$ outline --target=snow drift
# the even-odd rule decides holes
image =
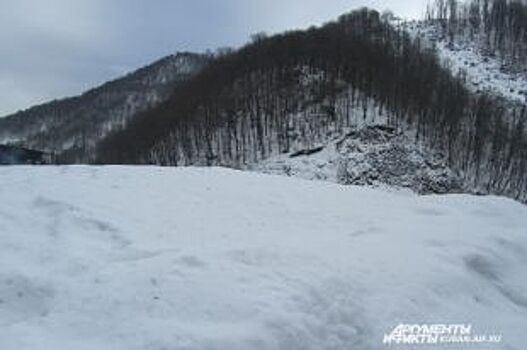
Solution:
[[[473,348],[524,349],[527,320],[527,208],[509,199],[458,195],[420,197],[407,192],[377,190],[212,168],[98,167],[13,167],[0,169],[2,203],[0,209],[0,349],[30,349],[156,349],[383,349],[383,335],[401,323],[471,323],[477,333],[503,334],[501,344],[479,345]]]

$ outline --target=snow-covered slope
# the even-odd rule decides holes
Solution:
[[[442,59],[450,68],[454,74],[462,74],[466,77],[467,85],[471,91],[478,92],[488,91],[496,95],[518,103],[527,103],[527,73],[515,73],[506,70],[503,64],[499,58],[485,56],[473,45],[466,43],[461,43],[450,45],[441,40],[438,44],[439,53]]]
[[[420,37],[426,42],[436,45],[437,52],[444,64],[451,69],[452,73],[456,75],[461,74],[466,78],[468,88],[473,92],[478,93],[486,91],[516,103],[527,103],[527,71],[514,72],[500,56],[486,54],[477,42],[467,37],[462,40],[458,39],[451,42],[442,34],[438,26],[421,21],[395,22],[399,27],[407,31],[413,36]]]
[[[382,349],[383,336],[400,323],[471,323],[475,334],[503,334],[501,344],[473,344],[463,349],[524,349],[527,324],[527,208],[509,199],[460,195],[419,197],[405,192],[391,192],[213,168],[98,167],[13,167],[0,169],[1,192],[0,219],[0,348],[23,350],[90,349],[156,350],[167,349]]]

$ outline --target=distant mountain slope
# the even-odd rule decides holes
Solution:
[[[80,162],[89,161],[91,153],[97,142],[111,132],[125,127],[132,117],[157,105],[166,99],[177,85],[199,71],[208,60],[206,56],[188,53],[180,53],[162,59],[133,73],[89,91],[80,96],[52,102],[0,119],[0,142],[4,143],[9,142],[40,150],[61,154],[63,160]]]

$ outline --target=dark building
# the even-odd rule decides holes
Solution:
[[[34,165],[41,164],[51,164],[51,155],[44,152],[14,146],[6,145],[0,145],[0,165],[17,165],[30,164]]]

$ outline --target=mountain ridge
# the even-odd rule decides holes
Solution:
[[[87,91],[80,95],[57,100],[42,104],[0,119],[0,139],[5,143],[13,143],[58,154],[60,160],[70,162],[87,162],[93,157],[89,156],[97,142],[113,130],[122,128],[137,114],[155,106],[165,100],[175,86],[199,71],[209,58],[205,55],[184,52],[161,58],[153,63]]]

